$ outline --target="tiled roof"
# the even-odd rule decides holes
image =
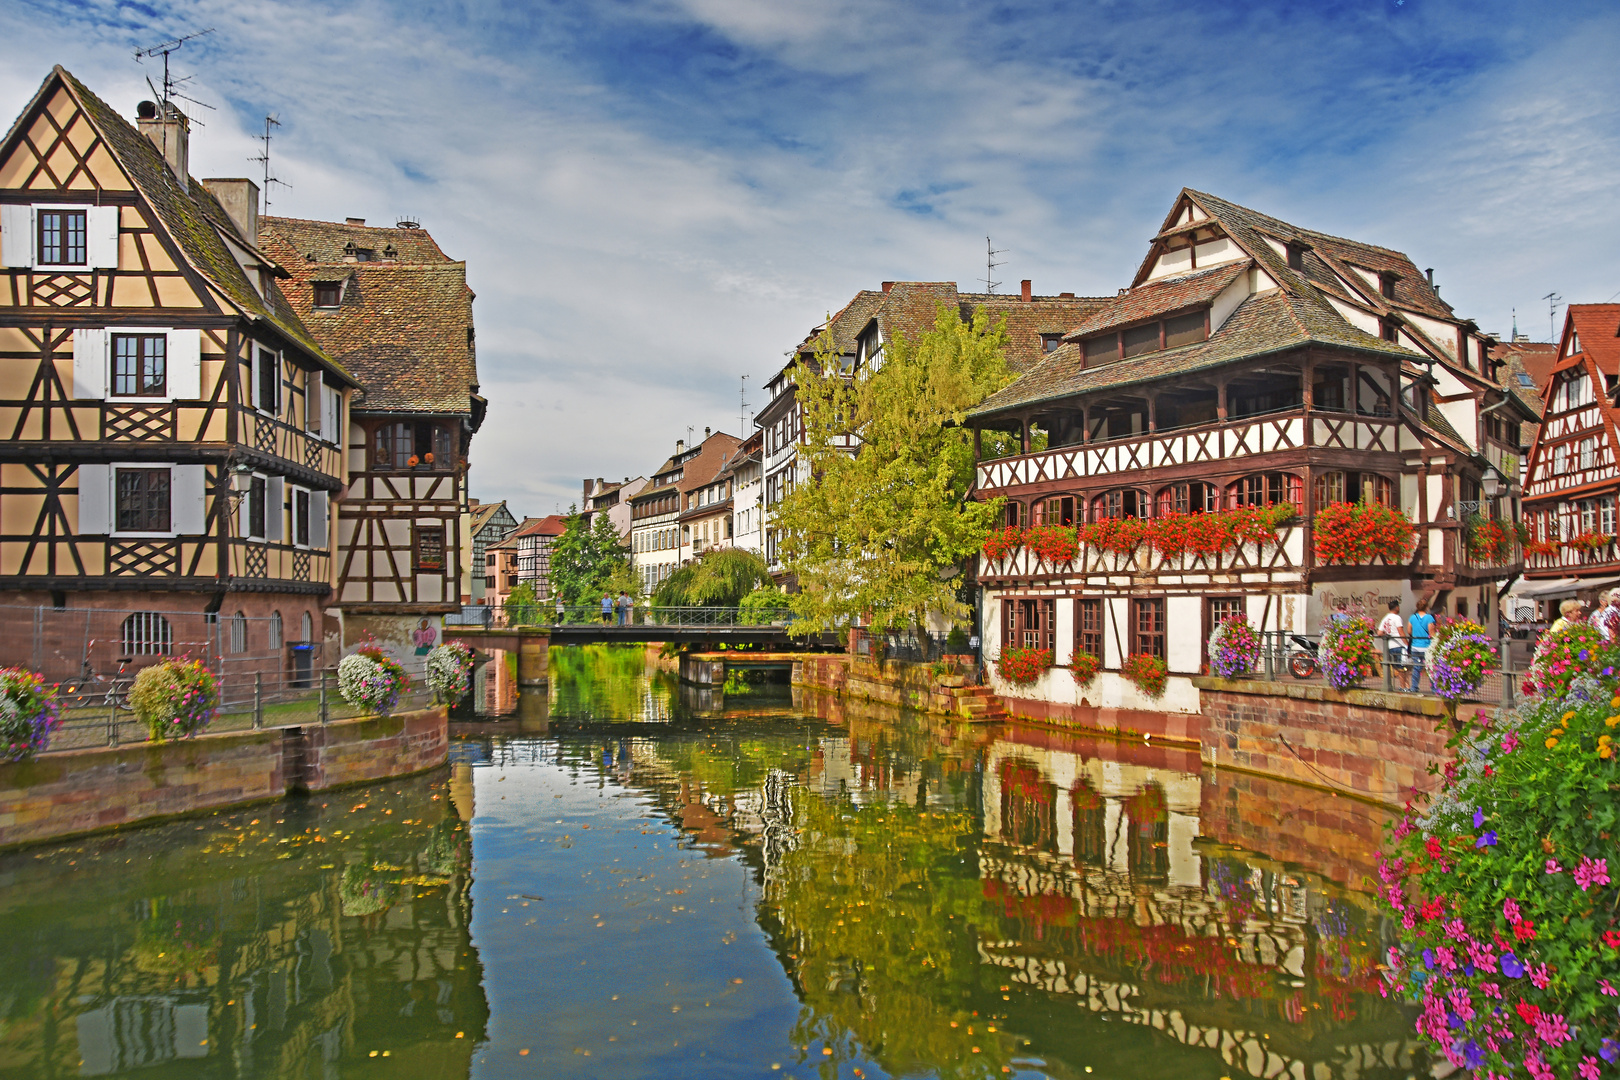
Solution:
[[[1582,351],[1592,358],[1605,375],[1620,375],[1620,304],[1570,304],[1566,310],[1578,336]]]
[[[1553,342],[1503,342],[1493,348],[1491,353],[1492,359],[1503,360],[1508,366],[1503,372],[1521,370],[1530,376],[1536,387],[1536,394],[1544,392],[1557,359],[1558,344]]]
[[[1322,301],[1290,295],[1279,288],[1250,296],[1207,341],[1086,368],[1081,345],[1066,342],[1015,382],[985,400],[970,416],[982,418],[1033,404],[1079,394],[1147,384],[1160,379],[1178,377],[1247,358],[1271,354],[1311,344],[1336,346],[1409,359],[1412,353],[1351,326]]]
[[[471,331],[473,294],[466,284],[466,263],[447,260],[422,229],[378,229],[267,216],[259,220],[263,249],[288,268],[294,279],[286,294],[310,331],[358,377],[364,390],[355,407],[358,411],[396,411],[473,414],[478,381]],[[412,251],[432,258],[422,262],[342,262],[341,251],[349,236],[364,247],[375,233],[411,234]],[[347,283],[337,309],[314,308],[312,282],[332,280],[334,273]],[[308,262],[300,248],[322,255],[337,252],[331,262]]]
[[[1158,279],[1129,290],[1103,304],[1069,332],[1068,337],[1073,340],[1095,333],[1190,307],[1209,303],[1237,278],[1252,268],[1252,261],[1245,259],[1237,262],[1167,278]]]
[[[512,540],[535,535],[561,535],[566,529],[566,517],[554,514],[539,519],[529,518],[510,534],[507,539]]]
[[[275,217],[278,248],[276,256],[285,267],[296,273],[295,263],[331,264],[344,262],[346,247],[351,243],[357,248],[372,252],[372,260],[389,260],[388,248],[395,249],[391,261],[413,264],[452,263],[427,230],[417,228],[380,227],[282,217]]]
[[[59,64],[41,87],[40,97],[46,94],[54,79],[59,79],[92,123],[119,164],[151,208],[188,263],[229,304],[250,320],[261,322],[343,378],[353,379],[309,331],[272,281],[266,284],[266,296],[257,291],[219,233],[223,231],[251,248],[252,238],[243,238],[215,198],[194,177],[183,187],[160,153],[138,129]],[[5,141],[8,145],[17,137],[25,112]]]
[[[469,530],[474,535],[487,526],[505,505],[504,501],[492,503],[481,503],[471,507],[469,518]]]

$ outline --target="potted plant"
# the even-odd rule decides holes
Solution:
[[[1095,679],[1096,675],[1100,669],[1100,662],[1099,658],[1088,653],[1076,651],[1070,665],[1071,674],[1077,686],[1082,687],[1089,686]]]
[[[367,714],[385,716],[391,712],[408,684],[408,677],[402,666],[375,644],[365,644],[339,663],[337,675],[340,693],[350,705]]]
[[[1476,691],[1495,662],[1497,650],[1481,625],[1466,619],[1452,619],[1435,631],[1434,640],[1426,654],[1425,665],[1431,686],[1453,711],[1457,702]]]
[[[0,668],[0,760],[15,762],[26,760],[46,750],[51,734],[60,723],[56,688],[45,684],[42,676],[23,668]]]
[[[1147,654],[1132,654],[1126,660],[1122,668],[1122,674],[1148,697],[1156,699],[1162,696],[1166,688],[1168,672],[1167,665],[1163,659]]]
[[[1216,627],[1208,641],[1211,674],[1224,679],[1236,679],[1258,668],[1261,652],[1261,642],[1245,616],[1238,615],[1222,620]]]
[[[1373,627],[1366,617],[1337,612],[1329,616],[1320,639],[1318,658],[1324,675],[1331,686],[1342,691],[1359,686],[1363,680],[1377,672],[1377,653],[1373,640]]]
[[[1364,564],[1376,558],[1392,564],[1405,560],[1412,549],[1415,531],[1411,521],[1400,511],[1375,503],[1354,503],[1338,502],[1319,510],[1314,521],[1315,552],[1317,559],[1326,564]]]
[[[171,658],[143,669],[136,677],[129,693],[130,708],[146,727],[153,742],[176,738],[191,738],[203,730],[215,715],[219,705],[219,678],[200,661]]]
[[[460,642],[441,644],[429,652],[425,661],[425,681],[432,692],[436,703],[444,705],[456,705],[470,690],[473,655],[472,650]]]

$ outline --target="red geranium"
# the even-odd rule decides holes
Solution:
[[[1411,551],[1415,532],[1412,522],[1401,512],[1379,504],[1337,502],[1318,511],[1315,520],[1315,548],[1317,559],[1325,563],[1364,563],[1378,557],[1389,563],[1396,563],[1405,559]]]

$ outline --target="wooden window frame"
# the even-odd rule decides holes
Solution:
[[[312,287],[312,305],[315,309],[326,310],[336,309],[340,307],[344,290],[342,282],[313,282]]]
[[[1044,649],[1055,653],[1056,642],[1055,629],[1056,599],[1049,597],[1006,596],[1002,598],[1003,647]]]
[[[1074,624],[1075,632],[1074,650],[1076,655],[1084,654],[1094,656],[1101,664],[1105,658],[1106,638],[1105,634],[1106,602],[1103,598],[1078,598],[1075,602]]]
[[[120,399],[167,399],[167,333],[112,333],[109,350],[111,365],[109,383],[109,397]],[[133,361],[134,371],[125,373],[120,371],[121,365]],[[147,381],[152,377],[149,368],[154,360],[156,369],[156,382]],[[134,347],[133,355],[121,355],[121,350],[130,345]],[[124,388],[120,387],[120,380],[129,380],[130,384]]]
[[[427,525],[412,523],[413,568],[416,573],[447,574],[447,530],[443,524]],[[438,533],[438,562],[424,561],[423,548],[423,536],[430,533]]]
[[[1130,655],[1146,654],[1155,656],[1162,660],[1167,659],[1166,598],[1162,597],[1132,598],[1130,609]],[[1144,614],[1151,616],[1156,625],[1144,630],[1143,621]]]
[[[121,467],[114,468],[114,534],[173,534],[173,484],[171,470],[167,467]],[[126,498],[145,500],[146,506],[138,507],[125,505]],[[158,488],[161,488],[161,512],[158,505]],[[125,480],[126,476],[133,478],[127,491]]]
[[[35,213],[36,266],[89,267],[88,211],[84,209],[73,209],[49,207],[38,207]],[[56,237],[55,242],[48,242],[47,218],[61,218],[59,224],[52,231]],[[72,246],[74,242],[72,224],[77,223],[77,249]],[[79,258],[70,257],[76,253]]]

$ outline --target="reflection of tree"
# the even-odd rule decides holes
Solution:
[[[641,646],[592,645],[550,648],[549,657],[549,676],[552,688],[551,718],[566,720],[606,719],[611,720],[667,719],[673,716],[679,682],[673,673],[647,670],[646,650]]]
[[[856,1043],[890,1072],[962,1077],[999,1077],[1013,1050],[992,1019],[972,1016],[961,1004],[976,983],[979,961],[975,938],[995,935],[993,912],[983,903],[974,860],[962,857],[976,839],[977,823],[971,813],[922,809],[898,802],[858,806],[846,800],[800,796],[794,799],[800,847],[784,854],[780,871],[767,886],[763,914],[780,926],[782,944],[804,1005],[793,1037],[796,1045],[832,1047],[831,1063],[845,1061]]]

